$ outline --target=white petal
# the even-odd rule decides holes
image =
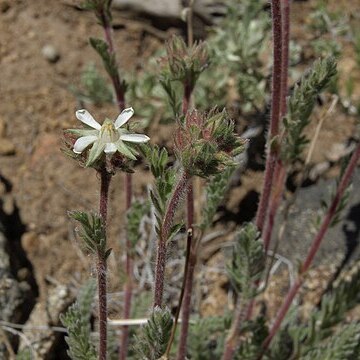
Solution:
[[[74,152],[78,154],[81,154],[85,149],[87,147],[91,144],[95,142],[98,138],[97,136],[83,136],[85,137],[80,137],[75,143],[73,149]]]
[[[115,128],[117,129],[119,128],[126,123],[131,118],[134,113],[134,111],[132,107],[131,107],[123,110],[117,118],[115,122]]]
[[[117,150],[117,146],[113,143],[106,143],[105,147],[104,152],[108,154],[114,154]]]
[[[135,143],[145,143],[149,141],[151,139],[147,136],[142,134],[124,134],[120,136],[120,138],[121,140]]]
[[[99,130],[101,129],[101,125],[97,122],[87,110],[83,109],[81,110],[76,111],[76,116],[80,121],[89,126],[97,130]]]

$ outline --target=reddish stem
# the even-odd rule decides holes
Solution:
[[[239,335],[240,335],[241,325],[246,317],[248,312],[249,307],[252,302],[246,306],[241,306],[239,298],[236,305],[236,311],[234,315],[234,320],[230,329],[229,334],[226,340],[224,354],[223,352],[222,360],[230,360],[232,359],[239,344],[240,340]]]
[[[185,81],[184,86],[184,94],[182,104],[182,113],[185,117],[190,107],[191,96],[193,89],[189,82],[190,81]]]
[[[286,113],[287,109],[287,105],[286,100],[288,89],[288,79],[289,57],[289,52],[290,30],[290,7],[289,0],[283,0],[282,3],[282,59],[281,90],[281,107],[280,112],[283,117]]]
[[[188,268],[184,275],[185,277],[185,286],[183,304],[182,317],[182,321],[180,337],[178,349],[177,360],[184,360],[186,356],[187,337],[188,337],[189,322],[191,310],[191,302],[194,274],[197,260],[196,247],[192,244],[190,251],[190,254],[188,262]]]
[[[131,313],[132,293],[132,287],[133,289],[132,280],[133,267],[132,250],[132,246],[128,238],[126,240],[126,254],[125,265],[126,281],[124,287],[124,301],[123,318],[126,319],[130,318]],[[120,346],[119,357],[120,360],[126,360],[127,356],[128,348],[129,326],[124,326],[122,330],[120,342]],[[132,176],[128,172],[125,176],[125,185],[126,207],[127,211],[131,207],[132,199]]]
[[[185,171],[180,178],[172,194],[167,206],[161,228],[158,244],[156,264],[155,275],[154,307],[158,306],[161,307],[162,303],[164,286],[165,272],[166,258],[167,246],[167,242],[177,207],[180,201],[183,194],[186,190],[190,179],[190,175]]]
[[[184,275],[184,293],[181,330],[178,349],[177,359],[181,360],[185,359],[186,353],[186,348],[189,324],[190,314],[192,289],[193,285],[193,280],[197,258],[196,249],[197,247],[196,242],[200,240],[195,237],[191,245],[189,261],[187,272]],[[187,193],[187,229],[193,229],[194,219],[194,203],[193,182],[190,180]],[[186,117],[190,105],[193,88],[190,84],[190,81],[185,81],[184,86],[184,93],[182,105],[182,111],[184,116]],[[192,9],[190,5],[188,27],[188,33],[192,35],[192,26],[191,19]],[[191,46],[193,41],[191,36],[189,36],[188,46]]]
[[[132,284],[133,262],[131,255],[132,251],[131,244],[127,238],[126,243],[126,252],[125,269],[127,278],[124,287],[124,303],[123,316],[125,319],[130,318],[132,297]],[[120,113],[125,107],[125,95],[123,85],[122,87],[120,76],[117,70],[114,74],[109,74],[114,88],[117,103]],[[103,10],[101,12],[101,22],[103,26],[105,38],[109,48],[110,55],[115,57],[115,50],[113,42],[112,26],[110,20]],[[127,356],[128,343],[129,329],[126,325],[123,329],[120,341],[120,345],[119,360],[125,360]],[[131,207],[132,197],[132,175],[128,173],[125,176],[125,183],[126,211]]]
[[[97,269],[98,291],[98,301],[99,305],[98,309],[99,315],[99,360],[106,360],[107,352],[107,275],[107,271],[106,260],[102,254],[98,253],[97,256],[97,264],[96,271]]]
[[[268,154],[265,169],[265,175],[263,187],[256,216],[256,224],[260,231],[262,231],[265,222],[272,186],[276,159],[278,148],[271,143],[278,134],[279,132],[281,93],[282,67],[282,18],[280,0],[272,0],[271,4],[272,8],[273,48],[273,61],[272,84],[272,93],[271,114],[268,144]]]
[[[105,253],[102,251],[98,251],[97,254],[97,268],[96,266],[98,285],[98,302],[99,324],[99,360],[106,360],[107,352],[107,267]],[[100,172],[101,179],[100,192],[100,202],[99,209],[101,220],[106,233],[107,220],[108,198],[108,194],[111,176],[105,169]]]
[[[282,56],[281,65],[282,69],[281,76],[281,94],[280,117],[285,116],[287,109],[286,96],[287,98],[288,80],[289,54],[290,21],[289,17],[290,15],[290,9],[289,0],[282,0]],[[274,169],[274,178],[276,182],[274,188],[276,192],[270,201],[268,218],[267,220],[263,238],[266,252],[268,249],[270,244],[274,221],[280,201],[281,196],[283,192],[285,183],[286,171],[282,162],[278,159]]]
[[[114,87],[117,104],[121,112],[125,107],[125,96],[123,87],[121,83],[120,76],[117,70],[115,74],[109,74]],[[105,38],[109,48],[109,54],[115,57],[115,51],[113,42],[112,31],[112,26],[109,18],[105,14],[103,10],[101,13],[101,22],[103,26]]]
[[[308,270],[316,254],[336,212],[338,206],[350,181],[360,156],[360,144],[358,144],[351,158],[339,185],[335,196],[330,207],[329,208],[318,232],[312,243],[306,258],[300,270],[299,276],[294,285],[290,289],[283,304],[280,309],[272,326],[268,336],[263,343],[263,351],[259,359],[261,359],[280,327],[291,305],[293,300],[302,284],[303,276]]]
[[[192,242],[193,236],[192,238],[193,233],[191,227],[188,231],[187,241],[186,254],[185,263],[184,276],[180,295],[178,307],[176,312],[175,319],[172,329],[170,338],[165,354],[165,358],[169,356],[171,348],[175,335],[177,327],[179,317],[182,304],[183,301],[188,295],[185,294],[186,285],[187,281],[191,281],[193,280],[193,275],[190,276],[190,280],[188,278],[189,271],[194,271],[194,266],[191,270],[191,262],[192,264],[191,258],[193,257],[192,250]],[[183,350],[185,355],[186,349]],[[182,345],[180,343],[179,347]],[[179,354],[177,358],[179,359]],[[186,348],[186,341],[185,346]]]
[[[274,179],[275,177],[276,184],[274,188],[274,192],[270,203],[270,207],[267,222],[265,229],[263,233],[264,247],[266,253],[269,248],[271,240],[272,233],[276,215],[284,189],[286,177],[286,170],[284,166],[281,161],[277,161],[275,169],[275,174]]]

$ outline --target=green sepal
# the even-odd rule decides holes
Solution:
[[[131,149],[125,145],[122,141],[118,141],[116,144],[117,149],[120,153],[129,158],[133,160],[136,160],[136,158],[133,152],[133,150],[129,150]]]
[[[98,140],[93,145],[89,153],[87,162],[86,163],[86,167],[90,167],[91,166],[96,162],[103,152],[105,148],[105,143],[103,143]]]
[[[82,129],[68,129],[63,131],[66,133],[68,133],[79,136],[79,137],[86,136],[97,136],[99,132],[98,130]]]

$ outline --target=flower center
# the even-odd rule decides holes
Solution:
[[[111,143],[115,142],[120,138],[120,134],[119,133],[115,128],[114,123],[110,120],[106,119],[108,120],[105,120],[100,130],[100,136],[103,142],[106,143]]]

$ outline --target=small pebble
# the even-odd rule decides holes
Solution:
[[[0,139],[0,155],[10,156],[15,154],[15,147],[13,143],[7,139]]]
[[[47,61],[51,63],[55,63],[60,59],[60,55],[56,48],[52,45],[45,45],[42,49],[41,51],[43,56]]]

